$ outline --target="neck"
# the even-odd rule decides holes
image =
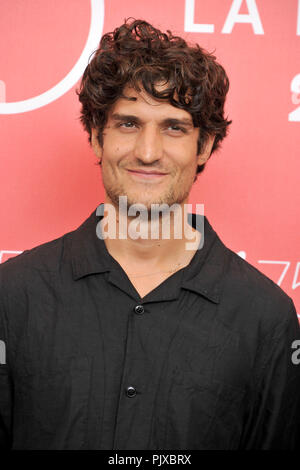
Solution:
[[[201,234],[188,223],[187,218],[187,211],[184,210],[185,201],[178,205],[176,211],[170,211],[151,217],[151,211],[148,212],[148,218],[143,212],[143,217],[139,218],[139,212],[137,216],[129,216],[127,211],[115,211],[109,210],[113,207],[106,201],[104,204],[104,217],[101,222],[101,229],[108,234],[104,240],[107,250],[119,263],[128,265],[133,272],[145,272],[145,264],[147,264],[147,269],[169,269],[176,265],[184,266],[189,263],[195,252],[200,242]],[[115,226],[115,230],[108,230],[108,226],[110,229]]]

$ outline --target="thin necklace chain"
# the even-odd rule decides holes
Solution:
[[[138,275],[131,273],[126,273],[129,275],[133,277],[144,277],[154,275],[160,273],[173,273],[179,269],[179,267],[184,265],[186,263],[179,263],[175,265],[175,267],[171,270],[166,270],[154,272],[146,274]]]

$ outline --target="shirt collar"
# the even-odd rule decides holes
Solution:
[[[220,299],[221,283],[225,266],[227,250],[205,216],[197,214],[188,214],[189,222],[193,227],[198,229],[202,233],[201,242],[201,248],[196,252],[189,265],[182,270],[181,287],[195,292],[207,298],[213,302],[219,303]],[[103,204],[102,202],[76,230],[65,235],[70,242],[70,248],[72,267],[73,279],[77,280],[89,274],[101,273],[113,270],[120,267],[119,263],[111,256],[106,247],[104,240],[97,237],[96,228],[103,216]]]

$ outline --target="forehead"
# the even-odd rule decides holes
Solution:
[[[160,120],[169,118],[181,120],[188,119],[192,121],[192,115],[185,110],[177,108],[166,101],[157,100],[142,89],[140,92],[131,87],[127,86],[124,88],[123,95],[114,104],[110,109],[109,116],[115,113],[122,114],[133,115],[135,114]],[[157,90],[161,87],[157,86]]]

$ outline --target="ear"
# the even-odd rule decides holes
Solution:
[[[103,150],[98,141],[97,135],[98,137],[98,131],[94,128],[92,128],[91,133],[91,144],[94,151],[97,157],[97,158],[101,159]]]
[[[198,156],[198,161],[197,159],[198,165],[203,165],[208,159],[210,157],[211,151],[212,148],[214,143],[215,137],[214,135],[209,135],[209,136],[202,152]]]

